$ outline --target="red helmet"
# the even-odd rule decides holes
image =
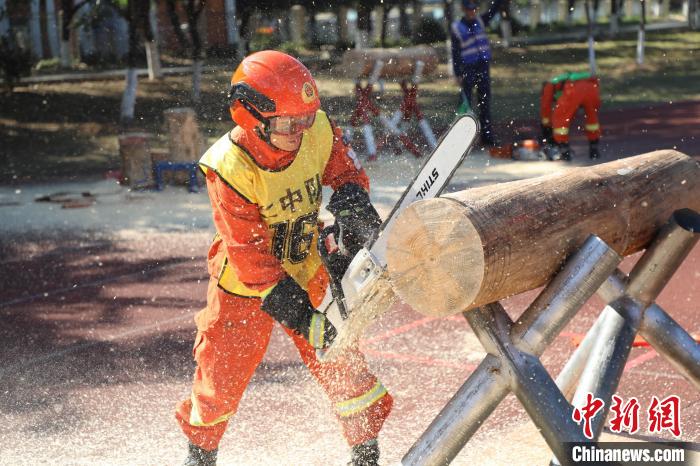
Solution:
[[[268,50],[255,53],[247,57],[241,62],[231,78],[231,88],[229,93],[230,111],[233,121],[246,130],[252,130],[262,122],[268,132],[270,128],[270,118],[277,116],[300,116],[313,115],[320,107],[317,87],[308,69],[296,59],[282,52]]]

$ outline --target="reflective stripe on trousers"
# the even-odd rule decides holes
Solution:
[[[377,381],[373,388],[364,394],[346,401],[336,403],[336,409],[339,416],[346,417],[356,414],[361,411],[366,409],[387,394],[386,388],[382,385],[380,381]]]
[[[197,404],[195,394],[191,395],[192,408],[190,412],[190,416],[189,421],[190,425],[200,427],[207,427],[216,425],[229,419],[236,411],[227,413],[214,420],[210,422],[206,423],[202,420],[200,415],[197,409]]]

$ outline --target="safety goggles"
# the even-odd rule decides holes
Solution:
[[[315,120],[315,113],[295,116],[278,116],[269,118],[269,132],[284,135],[290,135],[297,134],[311,127]]]

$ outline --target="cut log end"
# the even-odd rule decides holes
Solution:
[[[454,313],[456,309],[467,309],[479,292],[484,273],[484,253],[481,240],[477,231],[465,215],[458,203],[433,200],[427,200],[410,205],[397,220],[397,224],[388,233],[387,261],[390,279],[402,300],[424,314],[434,316],[446,316]],[[464,238],[474,238],[465,242]]]
[[[428,316],[443,316],[457,313],[545,285],[561,266],[562,262],[579,248],[590,234],[595,234],[621,255],[625,256],[646,248],[659,229],[677,209],[688,208],[700,211],[700,166],[697,161],[677,152],[667,150],[650,153],[584,168],[575,168],[547,176],[458,191],[445,197],[415,202],[399,215],[387,238],[387,258],[388,274],[399,297],[418,311]]]

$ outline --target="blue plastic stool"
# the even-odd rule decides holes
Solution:
[[[163,161],[161,162],[156,162],[154,166],[154,173],[156,185],[156,189],[160,192],[163,188],[163,172],[168,171],[187,171],[189,175],[189,192],[195,193],[199,192],[199,182],[197,178],[197,174],[198,166],[197,162],[177,162]]]

